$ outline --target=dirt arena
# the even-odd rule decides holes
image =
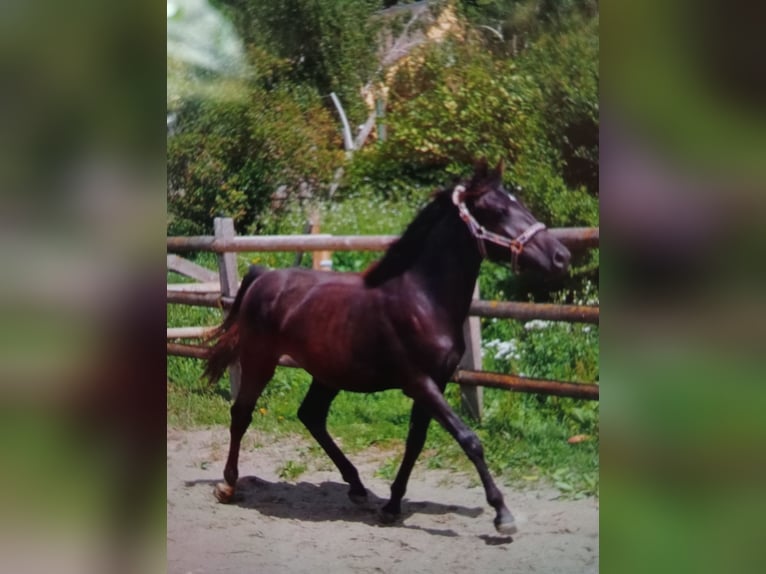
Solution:
[[[425,468],[416,464],[403,505],[403,519],[393,526],[381,526],[375,514],[389,493],[389,483],[373,474],[391,454],[371,451],[350,456],[369,491],[370,502],[356,507],[346,496],[347,487],[329,461],[310,461],[308,469],[293,482],[279,478],[278,472],[288,461],[298,459],[309,443],[294,438],[256,447],[252,429],[246,436],[240,458],[239,496],[231,506],[217,503],[212,494],[214,484],[221,480],[228,442],[227,429],[187,431],[167,430],[167,553],[169,574],[390,573],[492,573],[496,572],[560,574],[597,573],[599,555],[598,500],[591,498],[574,501],[559,500],[554,489],[520,491],[501,485],[507,504],[517,519],[519,532],[511,537],[498,536],[492,525],[493,513],[475,476]]]

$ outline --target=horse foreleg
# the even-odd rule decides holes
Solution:
[[[381,517],[384,522],[389,523],[397,519],[401,512],[401,502],[404,496],[410,475],[415,463],[421,452],[426,440],[428,428],[431,418],[429,411],[421,405],[415,402],[412,409],[408,435],[404,455],[398,472],[394,481],[391,486],[391,497],[381,510]]]
[[[494,524],[497,531],[503,534],[514,534],[517,530],[514,518],[504,503],[503,496],[489,473],[484,457],[484,449],[478,437],[454,412],[435,383],[430,379],[418,386],[411,394],[416,401],[420,401],[430,409],[432,415],[457,441],[477,470],[485,490],[487,502],[495,509],[496,513]]]
[[[266,385],[274,374],[276,361],[253,360],[249,358],[242,357],[242,365],[241,386],[234,402],[231,407],[230,443],[226,465],[224,471],[224,482],[218,483],[215,488],[214,493],[219,502],[226,503],[230,502],[234,494],[238,477],[238,459],[242,437],[252,421],[252,414],[257,401]]]
[[[343,478],[350,486],[348,494],[350,499],[356,503],[361,503],[367,500],[367,492],[360,479],[357,469],[342,452],[327,431],[326,422],[331,403],[337,395],[339,391],[324,386],[313,379],[311,385],[298,411],[299,418],[338,468]]]

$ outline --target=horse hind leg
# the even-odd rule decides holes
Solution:
[[[337,467],[343,478],[350,486],[348,496],[354,503],[364,503],[367,499],[367,492],[360,479],[357,469],[342,452],[327,431],[326,422],[331,403],[338,394],[338,390],[326,387],[314,379],[298,411],[298,417],[303,423]]]
[[[395,522],[401,514],[401,502],[404,496],[409,478],[414,465],[422,450],[425,443],[431,416],[428,410],[422,405],[416,402],[412,406],[409,429],[403,459],[394,481],[391,486],[391,496],[388,502],[382,507],[380,516],[382,521],[387,524]]]
[[[217,484],[213,493],[219,502],[226,503],[231,501],[235,493],[236,483],[239,475],[238,468],[238,461],[242,437],[252,421],[252,414],[258,399],[267,384],[273,376],[277,363],[277,359],[264,353],[259,352],[257,358],[242,356],[241,361],[241,385],[235,400],[231,407],[230,442],[227,460],[224,471],[224,481]]]

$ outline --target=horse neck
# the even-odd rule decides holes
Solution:
[[[424,243],[422,252],[408,271],[420,284],[428,297],[439,307],[446,311],[448,315],[457,325],[462,326],[469,309],[476,281],[478,277],[481,258],[476,245],[476,241],[456,213],[447,213],[435,226]]]

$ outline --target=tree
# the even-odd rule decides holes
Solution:
[[[168,209],[170,234],[209,233],[214,216],[223,215],[232,217],[240,229],[249,229],[260,213],[269,206],[274,192],[282,186],[285,200],[297,200],[301,193],[319,198],[327,188],[335,170],[344,160],[335,120],[320,103],[313,91],[288,86],[267,90],[255,87],[247,100],[234,101],[191,100],[184,103],[178,111],[177,132],[168,141]]]
[[[381,6],[380,0],[286,0],[278,3],[268,0],[221,0],[223,4],[229,6],[235,22],[246,43],[251,46],[255,46],[289,62],[288,78],[293,82],[312,85],[324,97],[336,91],[352,122],[360,122],[367,114],[359,92],[360,88],[369,81],[377,67],[376,25],[370,15]]]

